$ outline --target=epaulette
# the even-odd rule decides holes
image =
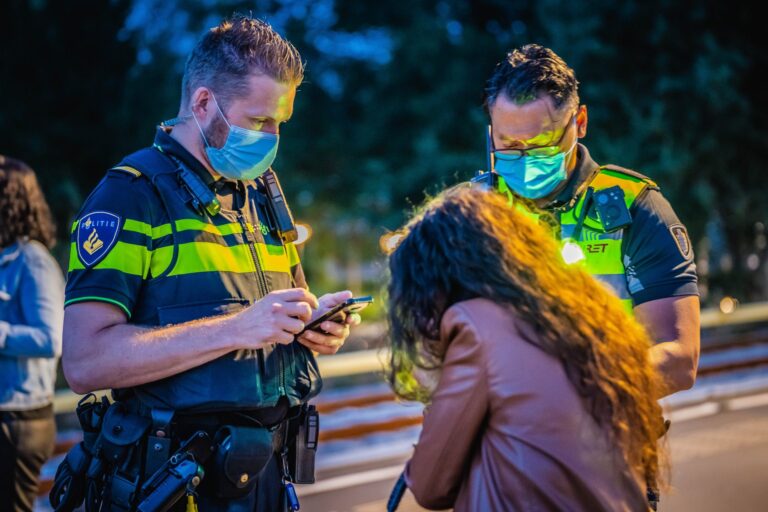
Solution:
[[[654,188],[658,190],[659,188],[658,184],[655,181],[643,174],[634,170],[611,164],[603,165],[602,164],[601,168],[606,169],[626,175],[643,181],[650,187]]]
[[[116,166],[108,170],[110,171],[114,171],[118,172],[127,173],[137,178],[142,176],[142,173],[135,168],[129,166],[124,165],[120,166]]]

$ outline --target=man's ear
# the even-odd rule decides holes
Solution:
[[[587,132],[588,118],[587,105],[580,105],[577,111],[576,117],[577,129],[577,138],[584,138]]]
[[[193,114],[201,125],[207,126],[216,110],[215,104],[213,103],[211,91],[205,87],[198,87],[193,93],[190,100],[190,109]]]

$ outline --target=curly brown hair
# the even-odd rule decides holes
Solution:
[[[27,238],[38,241],[50,249],[55,245],[55,225],[49,208],[34,172],[29,166],[22,161],[0,155],[0,248],[9,246],[20,239]]]
[[[588,405],[591,415],[622,448],[628,463],[652,484],[660,483],[658,438],[662,432],[662,411],[656,400],[660,383],[649,361],[648,352],[650,341],[644,329],[622,309],[620,302],[589,274],[577,266],[569,266],[563,262],[557,243],[551,234],[523,213],[508,205],[505,197],[495,192],[460,186],[444,192],[425,206],[404,228],[400,242],[389,258],[390,282],[388,287],[389,317],[392,344],[388,376],[395,393],[409,399],[429,400],[429,392],[414,377],[414,369],[440,369],[447,348],[440,340],[440,325],[444,312],[456,302],[482,297],[503,305],[533,328],[534,335],[525,340],[561,361],[569,380]]]

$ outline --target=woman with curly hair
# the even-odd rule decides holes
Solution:
[[[389,376],[392,387],[402,397],[428,402],[421,436],[405,472],[406,483],[422,506],[432,509],[453,508],[457,511],[647,511],[646,486],[660,483],[658,436],[662,433],[659,384],[648,360],[649,339],[643,329],[623,311],[619,301],[583,270],[564,264],[551,234],[508,204],[500,194],[460,186],[445,192],[430,202],[406,225],[400,243],[390,256],[389,315],[392,343]]]
[[[48,251],[55,244],[55,230],[49,209],[33,171],[23,162],[0,155],[0,500],[3,510],[32,511],[37,491],[37,482],[40,469],[53,450],[55,439],[55,427],[52,404],[57,362],[60,355],[63,318],[63,273]]]

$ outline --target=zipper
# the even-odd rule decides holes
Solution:
[[[254,233],[241,212],[237,212],[238,220],[242,227],[244,235],[248,243],[252,258],[254,262],[259,289],[263,299],[268,293],[268,289],[258,257],[255,245],[255,238]],[[280,396],[285,396],[285,371],[283,359],[283,349],[279,349],[275,346],[279,369],[278,392]]]
[[[256,271],[255,271],[258,283],[260,293],[262,298],[268,294],[268,289],[259,261],[255,245],[254,235],[246,220],[240,211],[238,213],[238,220],[243,230],[244,236],[246,238],[255,267]]]

